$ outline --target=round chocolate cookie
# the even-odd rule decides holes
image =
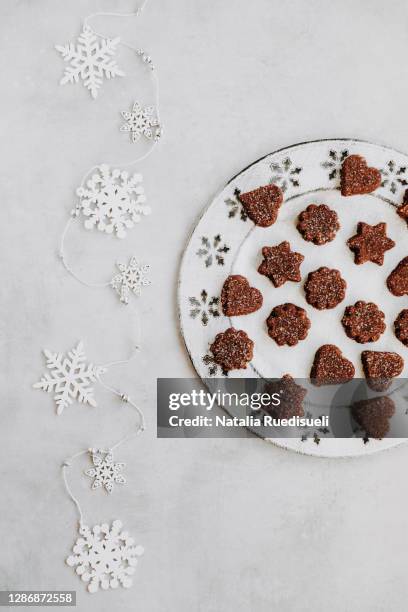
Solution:
[[[234,369],[245,369],[253,357],[253,351],[254,343],[244,331],[232,328],[228,328],[227,330],[221,333],[217,334],[213,343],[211,344],[210,349],[214,357],[214,362],[220,365],[223,371],[227,372]]]
[[[244,276],[238,275],[231,275],[225,280],[221,294],[221,303],[223,313],[227,316],[237,316],[249,314],[254,312],[261,308],[263,301],[262,293],[257,289],[250,286],[248,281]]]
[[[394,328],[396,337],[406,346],[408,347],[408,309],[403,309],[399,314],[397,318],[394,323]]]
[[[315,308],[319,310],[327,309],[331,309],[335,307],[344,300],[346,291],[347,284],[338,270],[322,267],[317,270],[310,273],[304,286],[306,301]]]
[[[342,320],[342,324],[347,336],[359,343],[376,342],[385,331],[386,327],[384,320],[384,313],[380,311],[376,304],[372,303],[367,303],[363,301],[357,301],[354,305],[346,307]]]
[[[333,240],[340,227],[337,213],[324,204],[318,205],[312,204],[299,214],[297,228],[306,241],[314,243],[316,245],[322,245]]]
[[[287,303],[277,306],[272,310],[266,322],[269,336],[274,339],[279,346],[287,345],[292,346],[296,345],[300,340],[304,340],[307,336],[311,324],[309,319],[305,310],[291,303]]]

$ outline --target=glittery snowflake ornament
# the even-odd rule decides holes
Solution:
[[[146,200],[142,183],[143,179],[141,174],[130,175],[125,171],[110,168],[107,164],[102,164],[97,170],[87,181],[85,185],[78,188],[76,192],[79,198],[78,207],[73,211],[74,217],[82,213],[86,218],[84,225],[87,230],[95,228],[102,232],[109,234],[115,233],[118,238],[125,238],[126,230],[132,228],[136,223],[140,222],[142,217],[151,214],[151,208],[145,204]]]
[[[82,32],[78,37],[76,44],[70,43],[55,46],[56,50],[60,53],[64,61],[68,63],[60,83],[62,85],[69,83],[77,83],[81,80],[84,86],[90,91],[92,98],[96,98],[98,94],[98,90],[101,86],[104,78],[109,79],[118,76],[124,76],[124,72],[120,70],[114,58],[120,38],[108,39],[100,38],[95,35],[89,27],[85,26]]]
[[[121,585],[125,588],[129,588],[132,584],[132,578],[139,558],[144,552],[143,546],[136,545],[134,540],[126,531],[122,531],[122,523],[118,520],[114,520],[111,527],[107,524],[95,525],[92,529],[82,524],[79,528],[79,536],[72,549],[73,554],[66,559],[66,563],[74,569],[84,582],[88,583],[87,589],[91,593],[97,592],[100,586],[104,591],[110,588],[114,589]]]
[[[151,281],[147,278],[150,268],[148,264],[143,265],[139,263],[135,257],[132,257],[128,264],[122,263],[117,263],[117,268],[119,269],[119,273],[114,276],[111,281],[111,285],[116,291],[120,297],[120,301],[125,304],[128,304],[131,292],[137,296],[141,296],[142,287],[150,285]]]
[[[104,487],[108,493],[112,493],[115,484],[126,484],[126,479],[121,473],[126,464],[124,463],[114,462],[112,450],[94,449],[90,449],[90,454],[93,465],[93,467],[85,470],[84,474],[94,479],[92,486],[92,490]]]
[[[122,111],[121,113],[126,122],[120,126],[120,131],[126,132],[130,133],[131,142],[136,143],[142,135],[150,140],[152,139],[159,140],[162,134],[162,130],[158,118],[153,116],[155,111],[153,106],[143,107],[137,102],[135,102],[131,111]]]
[[[57,410],[57,414],[60,415],[66,407],[76,400],[81,403],[86,403],[92,406],[97,406],[93,393],[92,382],[96,381],[105,369],[87,362],[82,342],[79,342],[77,346],[65,354],[59,353],[54,353],[46,349],[43,351],[46,358],[46,365],[50,372],[46,372],[39,381],[33,385],[34,388],[43,390],[48,393],[54,393],[54,399],[56,403]]]

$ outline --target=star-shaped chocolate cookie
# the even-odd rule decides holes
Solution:
[[[262,252],[263,260],[258,269],[259,273],[266,276],[271,280],[275,287],[279,287],[287,281],[300,282],[301,280],[300,266],[304,259],[303,255],[299,253],[291,251],[290,243],[285,241],[274,247],[263,247]]]
[[[349,248],[355,253],[355,264],[363,264],[370,261],[379,265],[383,265],[385,252],[391,249],[395,246],[395,242],[386,236],[387,225],[383,222],[373,226],[363,222],[359,222],[357,228],[357,233],[347,241]]]

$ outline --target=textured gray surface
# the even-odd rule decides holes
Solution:
[[[143,318],[145,347],[134,364],[111,371],[108,377],[144,406],[150,431],[118,452],[118,460],[126,461],[129,484],[108,499],[101,491],[90,494],[88,480],[80,477],[81,463],[76,464],[73,484],[90,522],[120,517],[146,549],[132,589],[87,596],[83,585],[63,563],[75,536],[75,515],[58,474],[61,459],[91,444],[109,445],[132,423],[133,414],[98,387],[98,409],[74,405],[57,419],[50,396],[29,388],[43,370],[41,347],[63,350],[83,338],[90,358],[97,362],[111,361],[128,352],[135,332],[131,306],[121,309],[110,290],[87,290],[66,274],[55,255],[77,180],[93,163],[129,161],[133,151],[117,131],[117,110],[128,107],[135,97],[150,99],[148,84],[130,56],[122,57],[129,79],[108,83],[95,103],[82,87],[57,86],[63,65],[52,47],[77,35],[81,17],[99,8],[132,10],[134,1],[80,0],[2,0],[0,10],[2,84],[0,129],[2,170],[1,277],[1,313],[0,578],[1,588],[77,588],[80,612],[121,610],[226,612],[235,611],[401,611],[406,609],[407,447],[355,461],[318,460],[292,454],[257,440],[155,440],[155,377],[193,374],[177,331],[175,291],[180,255],[194,220],[215,191],[240,169],[267,152],[298,141],[333,136],[355,136],[408,150],[405,125],[408,84],[405,75],[407,6],[404,2],[299,0],[287,3],[270,0],[176,0],[152,0],[142,21],[98,20],[101,31],[147,47],[160,70],[165,141],[142,168],[154,214],[122,243],[74,229],[69,241],[70,260],[80,272],[102,280],[110,275],[111,263],[119,253],[143,255],[153,266],[154,285],[137,305]]]

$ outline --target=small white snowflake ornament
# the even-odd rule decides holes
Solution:
[[[79,198],[79,210],[86,218],[84,225],[86,229],[97,229],[108,234],[115,233],[118,238],[125,238],[126,230],[132,228],[136,223],[140,222],[142,217],[151,214],[151,208],[145,204],[146,200],[142,183],[143,179],[141,174],[130,175],[125,171],[110,168],[107,164],[102,164],[97,170],[87,181],[85,185],[78,188],[76,192]]]
[[[126,132],[130,133],[131,140],[134,144],[139,140],[142,135],[150,140],[153,139],[158,140],[162,134],[162,130],[158,118],[154,116],[155,110],[153,106],[143,107],[137,102],[135,102],[131,111],[122,111],[121,113],[126,122],[120,126],[120,131]]]
[[[46,365],[50,372],[46,372],[39,381],[33,385],[34,388],[42,390],[48,393],[54,393],[54,398],[57,408],[57,414],[60,415],[66,407],[76,400],[81,403],[86,403],[92,406],[97,405],[90,382],[95,382],[106,369],[87,362],[82,342],[79,342],[77,346],[65,354],[59,353],[54,353],[46,349],[43,351],[46,358]]]
[[[76,540],[72,550],[73,554],[67,558],[66,562],[70,567],[74,567],[76,572],[84,582],[88,583],[87,589],[91,593],[95,593],[100,587],[105,590],[110,588],[114,589],[121,585],[125,588],[129,588],[132,584],[132,578],[139,558],[144,552],[143,547],[136,544],[126,531],[122,531],[122,523],[118,520],[114,520],[111,527],[107,524],[96,525],[91,529],[85,525],[80,525],[79,530],[80,537]]]
[[[122,462],[114,462],[113,453],[111,450],[106,451],[102,449],[91,449],[90,452],[93,467],[85,470],[84,474],[94,479],[92,486],[92,491],[103,486],[108,493],[112,493],[115,484],[126,484],[126,479],[121,473],[126,464]]]
[[[98,90],[101,86],[104,78],[109,79],[118,76],[124,76],[124,72],[120,70],[114,58],[120,38],[108,39],[97,37],[89,27],[85,26],[82,32],[78,37],[76,44],[70,43],[63,45],[56,45],[55,48],[61,55],[64,61],[69,64],[65,69],[64,74],[60,82],[61,86],[68,83],[78,83],[80,79],[84,86],[90,91],[92,98],[96,98],[98,94]]]
[[[125,304],[128,304],[131,291],[137,296],[141,296],[142,287],[150,285],[151,281],[147,278],[150,268],[148,264],[143,265],[139,263],[135,257],[132,257],[128,264],[122,263],[117,263],[117,268],[119,269],[119,273],[114,276],[111,281],[111,285],[116,291],[120,297],[120,301]]]

